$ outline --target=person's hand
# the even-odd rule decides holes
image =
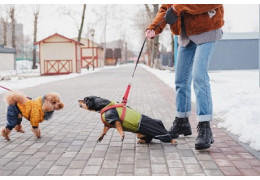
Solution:
[[[154,38],[155,36],[155,31],[151,29],[147,29],[145,33],[145,36],[150,39]]]
[[[174,15],[174,7],[172,7],[168,9],[164,17],[165,22],[168,24],[172,25],[177,22],[178,17],[175,13]]]

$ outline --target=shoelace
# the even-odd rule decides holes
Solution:
[[[206,138],[206,131],[207,133],[206,128],[207,127],[206,124],[198,124],[197,126],[198,138]]]

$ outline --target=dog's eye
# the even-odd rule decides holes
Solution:
[[[52,102],[53,106],[54,105],[58,102]]]

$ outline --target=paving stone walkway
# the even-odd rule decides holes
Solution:
[[[206,151],[196,151],[194,148],[194,142],[197,134],[196,127],[195,112],[192,113],[191,120],[193,135],[186,137],[179,137],[177,146],[155,140],[148,144],[137,144],[136,136],[131,133],[125,133],[125,139],[122,143],[118,134],[113,128],[109,131],[101,143],[97,143],[97,139],[102,131],[103,126],[98,113],[86,111],[78,107],[77,100],[90,95],[100,96],[112,100],[121,102],[126,87],[130,79],[133,70],[133,66],[125,66],[113,69],[104,69],[99,72],[78,77],[37,86],[32,88],[23,89],[22,91],[34,98],[51,91],[60,93],[65,104],[65,108],[61,112],[56,112],[51,120],[42,122],[40,125],[42,132],[42,138],[36,139],[30,130],[29,121],[23,120],[24,128],[26,132],[23,134],[12,132],[11,141],[7,142],[1,136],[0,141],[0,175],[10,175],[14,176],[19,175],[44,175],[51,176],[56,175],[60,176],[65,175],[86,175],[101,176],[110,175],[114,176],[119,175],[141,176],[145,175],[149,176],[196,175],[260,175],[260,161],[251,154],[230,137],[225,130],[217,128],[216,125],[212,125],[215,141],[212,147]],[[130,94],[128,105],[142,113],[155,118],[160,119],[164,122],[168,130],[174,119],[175,91],[139,65],[137,70]],[[3,127],[6,119],[4,102],[0,100],[0,126]],[[0,94],[0,99],[3,99],[3,94]]]

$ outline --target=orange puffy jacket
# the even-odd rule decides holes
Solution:
[[[25,104],[16,103],[23,116],[24,117],[28,120],[29,120],[31,125],[34,127],[38,127],[40,123],[44,121],[44,113],[42,109],[42,97],[38,97],[37,99],[33,100],[31,100],[27,99],[25,103]]]
[[[162,4],[158,12],[151,25],[149,25],[147,29],[151,29],[155,28],[157,24],[163,20],[165,15],[166,11],[173,6],[177,10],[175,11],[174,11],[178,17],[178,19],[176,23],[170,26],[171,31],[175,35],[180,35],[181,33],[181,16],[184,16],[184,22],[186,30],[187,36],[199,34],[205,32],[206,32],[220,28],[224,25],[224,9],[222,4]],[[162,32],[165,26],[166,26],[166,22],[164,20],[160,25],[155,31],[156,35]],[[209,13],[207,12],[213,11],[214,15],[214,16],[210,17]]]

